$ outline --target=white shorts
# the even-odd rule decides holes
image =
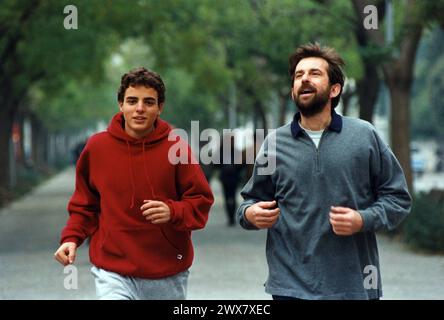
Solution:
[[[91,271],[95,278],[96,294],[100,300],[185,300],[186,296],[189,271],[187,270],[169,277],[158,279],[147,279],[125,276],[93,266]]]

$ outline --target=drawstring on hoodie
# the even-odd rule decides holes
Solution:
[[[151,181],[149,177],[148,172],[146,165],[145,152],[145,140],[144,138],[142,145],[143,145],[142,149],[143,151],[142,156],[144,168],[145,177],[151,190],[151,193],[154,199],[154,200],[158,200],[156,195],[155,195],[153,187],[151,183]]]
[[[133,162],[133,156],[130,149],[134,146],[138,147],[140,144],[140,140],[136,141],[125,132],[125,121],[123,113],[120,112],[114,116],[107,130],[112,137],[122,142],[126,143],[129,163],[129,171],[131,187],[131,200],[130,209],[134,208],[136,204],[136,181],[135,170]],[[171,129],[168,124],[159,118],[157,118],[154,126],[159,128],[153,131],[153,135],[142,140],[143,155],[142,153],[145,178],[149,186],[147,190],[151,190],[151,195],[154,200],[160,200],[160,198],[156,196],[153,185],[152,186],[148,168],[147,168],[145,151],[145,143],[157,142],[167,137]]]
[[[134,172],[132,164],[132,159],[130,145],[128,141],[126,141],[128,155],[130,174],[130,178],[132,189],[131,202],[130,209],[134,208],[135,196],[136,189],[135,186],[134,178],[133,176]],[[154,190],[149,177],[146,165],[145,146],[145,141],[146,143],[145,139],[142,144],[143,154],[142,152],[143,160],[144,172],[148,185],[151,190],[151,193],[154,199],[157,200],[157,198],[154,192]]]
[[[130,179],[132,187],[132,192],[130,209],[132,209],[134,207],[135,195],[135,184],[133,176],[133,172],[132,163],[130,146],[128,141],[126,141],[127,146],[129,163],[130,173]]]

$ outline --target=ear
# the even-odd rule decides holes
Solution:
[[[293,86],[290,91],[291,97],[294,102],[295,100],[294,93],[293,88]]]
[[[123,112],[122,107],[123,107],[123,103],[121,102],[118,103],[119,107],[119,109],[122,113]]]
[[[337,83],[333,85],[332,85],[330,89],[330,98],[334,98],[338,96],[341,90],[341,85]]]
[[[159,104],[159,108],[158,115],[159,117],[160,115],[163,111],[164,103],[160,103],[162,104]]]

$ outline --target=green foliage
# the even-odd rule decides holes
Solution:
[[[415,138],[427,138],[432,136],[439,137],[444,137],[444,127],[442,124],[444,121],[444,101],[442,98],[444,94],[444,79],[442,75],[444,72],[444,31],[440,28],[436,26],[430,30],[425,32],[423,39],[418,50],[417,62],[415,70],[415,81],[413,87],[412,102],[412,136]]]
[[[0,7],[0,16],[8,19],[8,35],[0,40],[0,50],[9,42],[16,39],[16,50],[11,52],[5,61],[0,62],[1,69],[6,71],[0,77],[0,81],[5,79],[10,84],[11,95],[23,106],[34,111],[50,131],[70,131],[88,126],[100,116],[106,115],[105,109],[103,85],[103,62],[115,45],[117,39],[113,30],[114,26],[108,23],[108,15],[112,15],[117,8],[121,8],[118,3],[110,11],[100,2],[75,1],[79,15],[79,28],[75,30],[66,30],[63,25],[64,18],[63,9],[66,4],[54,0],[30,2],[7,2],[5,6]],[[27,19],[22,22],[24,14],[28,10]],[[10,107],[7,100],[1,107]],[[36,4],[32,8],[30,3]]]
[[[347,62],[345,71],[348,77],[359,78],[363,75],[361,57],[371,57],[378,63],[390,54],[390,49],[372,46],[359,49],[352,31],[356,22],[350,1],[276,0],[247,1],[227,0],[219,1],[197,0],[142,0],[130,3],[120,0],[111,2],[78,0],[70,2],[78,7],[80,29],[71,31],[63,29],[63,7],[67,4],[54,0],[40,2],[28,23],[24,25],[19,24],[20,15],[27,5],[26,1],[4,1],[0,10],[0,30],[19,30],[23,35],[18,51],[21,68],[14,75],[14,89],[18,95],[28,92],[39,92],[40,99],[32,102],[35,110],[51,130],[72,129],[87,125],[116,111],[114,97],[121,75],[134,67],[143,65],[160,73],[167,83],[167,106],[164,116],[180,127],[189,127],[189,120],[202,120],[209,126],[223,126],[231,87],[236,87],[240,118],[251,117],[254,104],[260,101],[268,112],[276,111],[276,96],[288,96],[290,85],[287,71],[289,54],[302,43],[317,41],[336,48]],[[418,18],[432,10],[427,3],[418,13]],[[397,20],[401,21],[403,10],[396,10]],[[0,50],[6,44],[0,39]],[[436,69],[436,83],[440,74]],[[439,98],[440,91],[432,95]],[[113,63],[116,58],[122,63]]]
[[[39,99],[35,101],[36,105],[35,110],[43,124],[51,131],[64,132],[75,132],[80,128],[94,127],[98,120],[103,120],[107,122],[114,113],[118,111],[117,103],[113,94],[118,89],[110,87],[108,83],[95,84],[89,80],[79,81],[69,80],[58,91],[56,95],[52,96],[48,94],[44,95],[40,95]]]
[[[161,117],[170,122],[173,126],[187,130],[191,129],[191,121],[200,121],[200,129],[202,130],[207,127],[222,127],[222,125],[215,115],[221,106],[213,95],[200,92],[201,88],[200,83],[186,71],[178,69],[172,69],[164,73],[164,79],[168,94],[165,103],[164,111]]]
[[[327,6],[320,2],[308,0],[248,1],[167,0],[163,1],[144,0],[130,3],[124,1],[113,1],[111,6],[107,1],[73,1],[79,12],[79,29],[70,31],[63,28],[63,8],[66,4],[53,0],[41,2],[26,28],[22,30],[24,41],[20,41],[19,56],[24,71],[14,75],[17,94],[28,91],[38,92],[39,100],[33,101],[34,109],[51,130],[72,130],[109,115],[108,110],[114,110],[114,100],[110,98],[115,92],[121,75],[134,67],[142,65],[159,72],[167,83],[167,107],[164,116],[180,127],[189,127],[189,120],[202,120],[208,126],[223,126],[231,87],[236,86],[239,113],[250,116],[253,105],[259,101],[268,112],[277,107],[269,103],[275,95],[288,95],[290,85],[287,71],[289,53],[303,42],[315,41],[334,46],[346,57],[349,77],[359,74],[359,57],[350,45],[352,38],[348,25],[337,22],[350,7],[349,1],[339,1]],[[9,2],[0,11],[0,16],[12,18],[12,24],[17,21],[24,3]],[[117,56],[123,61],[116,65],[109,61]]]
[[[419,194],[414,199],[411,213],[407,218],[404,224],[404,237],[407,243],[413,247],[413,248],[436,252],[444,253],[444,193],[442,190],[441,193],[429,194]]]

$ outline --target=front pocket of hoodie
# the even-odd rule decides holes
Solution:
[[[115,235],[116,231],[108,231],[104,233],[103,239],[100,247],[103,252],[108,256],[119,258],[123,258],[125,257],[124,253],[118,245],[112,239],[114,234],[115,237]]]
[[[183,259],[183,252],[178,248],[177,241],[171,242],[177,239],[167,239],[164,234],[158,226],[146,228],[111,229],[106,233],[102,247],[103,254],[110,260],[117,259],[129,269],[136,270],[141,269],[147,269],[155,271],[158,273],[168,272],[171,267],[171,263],[178,262]]]

